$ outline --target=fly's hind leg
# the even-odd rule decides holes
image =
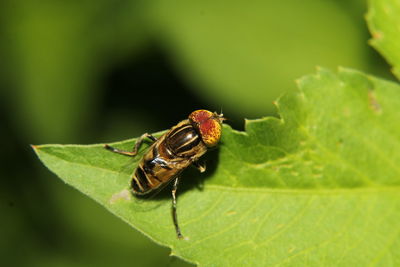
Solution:
[[[173,220],[176,232],[178,239],[183,239],[183,235],[182,235],[178,224],[177,211],[177,201],[176,194],[178,187],[179,181],[179,177],[176,177],[173,183],[172,196],[172,212]]]
[[[137,154],[139,149],[145,138],[149,138],[150,139],[154,142],[157,141],[157,138],[156,138],[152,135],[148,133],[145,133],[137,140],[132,151],[128,151],[122,150],[112,147],[107,144],[104,145],[104,148],[112,152],[128,156],[133,157]]]

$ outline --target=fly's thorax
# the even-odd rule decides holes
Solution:
[[[207,148],[202,140],[200,135],[190,122],[189,120],[184,120],[174,127],[166,134],[165,138],[165,142],[166,146],[175,156],[190,159],[194,158],[198,158],[206,152]]]

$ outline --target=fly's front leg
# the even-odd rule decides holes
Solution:
[[[132,157],[136,156],[137,153],[139,149],[145,138],[149,138],[150,139],[154,142],[157,141],[157,138],[148,133],[145,133],[137,140],[134,147],[132,151],[128,151],[122,150],[112,147],[107,144],[104,145],[104,148],[112,152],[128,156]]]
[[[193,162],[193,164],[200,172],[201,173],[205,172],[206,169],[206,165],[204,161],[201,165],[198,161],[194,161],[196,162]]]
[[[194,168],[195,166],[199,171],[201,173],[205,172],[206,168],[206,165],[204,161],[201,165],[198,161],[194,161],[193,164]],[[203,182],[204,181],[202,181],[198,183],[197,187],[199,190],[203,190],[204,185]]]
[[[178,224],[177,213],[177,201],[176,194],[178,187],[179,181],[179,177],[178,177],[174,180],[173,184],[172,195],[172,212],[173,220],[176,232],[178,239],[183,239],[183,235],[182,235]]]

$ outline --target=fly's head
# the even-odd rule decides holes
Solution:
[[[203,141],[207,147],[212,147],[217,145],[221,137],[222,131],[222,123],[225,119],[222,114],[214,113],[207,110],[197,110],[192,112],[189,116],[189,120],[191,123],[199,132]]]

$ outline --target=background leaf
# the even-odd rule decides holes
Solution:
[[[220,150],[208,153],[209,169],[205,178],[193,171],[185,172],[179,199],[179,216],[183,233],[189,239],[182,241],[176,239],[170,215],[169,191],[154,199],[140,200],[133,197],[128,193],[129,171],[120,171],[127,159],[104,150],[101,145],[82,146],[78,145],[45,145],[34,148],[45,165],[67,183],[93,198],[112,212],[157,242],[171,248],[173,254],[203,266],[345,266],[360,265],[395,266],[400,263],[399,247],[400,169],[396,164],[399,160],[400,140],[398,124],[392,123],[400,120],[398,111],[400,89],[398,85],[350,70],[342,69],[336,74],[321,68],[316,75],[306,76],[298,82],[301,91],[286,95],[277,104],[282,118],[267,118],[246,122],[246,132],[238,132],[225,125]],[[134,139],[114,144],[127,150],[132,147]],[[200,181],[199,177],[205,181],[203,191],[193,187]],[[131,167],[135,167],[138,157]]]
[[[367,18],[368,24],[373,38],[370,42],[386,59],[393,67],[392,72],[400,79],[400,27],[399,29],[400,19],[399,15],[400,11],[400,5],[399,1],[393,0],[370,0],[369,3],[370,7],[368,11]]]
[[[316,64],[336,68],[339,64],[369,72],[374,70],[376,65],[369,64],[367,55],[370,48],[366,45],[367,32],[362,30],[361,13],[365,4],[360,1],[346,2],[345,6],[338,1],[305,0],[300,2],[295,0],[283,1],[253,1],[249,3],[226,1],[204,1],[198,2],[157,0],[153,2],[149,10],[148,21],[172,57],[174,64],[198,97],[223,108],[232,115],[239,115],[253,118],[274,112],[273,107],[270,103],[283,93],[294,89],[293,80],[313,70]]]

